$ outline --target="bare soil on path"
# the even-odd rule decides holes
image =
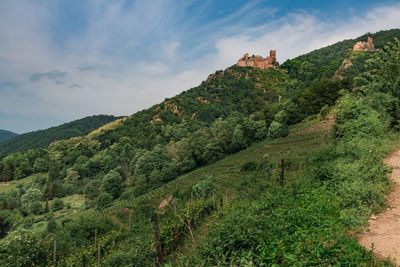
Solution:
[[[363,233],[358,236],[360,244],[370,251],[373,243],[374,254],[381,258],[385,258],[389,257],[400,267],[400,148],[397,148],[397,150],[387,157],[385,161],[389,166],[393,168],[391,179],[394,183],[391,193],[387,196],[388,205],[388,209],[382,213],[372,216],[369,220],[369,225]]]

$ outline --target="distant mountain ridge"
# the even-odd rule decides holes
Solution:
[[[14,137],[18,136],[19,135],[15,133],[7,130],[1,130],[0,128],[0,143],[4,142],[5,141]]]
[[[4,130],[4,133],[14,134],[9,138],[2,141],[3,135],[3,130],[0,130],[0,157],[12,153],[25,151],[34,148],[43,148],[50,144],[51,142],[87,134],[87,133],[119,118],[111,115],[93,115],[95,116],[90,116],[54,127],[42,130],[35,131],[19,135]]]

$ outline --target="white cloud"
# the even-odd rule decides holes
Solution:
[[[185,6],[166,1],[136,2],[134,8],[128,10],[120,3],[93,0],[85,32],[69,39],[60,47],[55,44],[49,33],[49,25],[54,17],[47,6],[24,1],[22,9],[18,1],[3,2],[0,11],[0,81],[18,83],[16,87],[0,87],[0,127],[21,132],[35,129],[34,124],[24,126],[22,121],[2,118],[1,114],[13,114],[17,117],[31,118],[37,122],[38,127],[48,127],[58,123],[93,114],[104,114],[127,115],[157,103],[182,91],[197,85],[215,70],[231,66],[245,53],[266,55],[270,49],[276,49],[279,62],[341,40],[384,29],[400,27],[400,5],[372,9],[367,14],[342,21],[326,22],[313,15],[302,12],[290,14],[275,21],[250,27],[246,19],[246,14],[253,17],[275,10],[258,10],[248,5],[221,20],[200,27],[195,25],[195,19],[204,9],[182,24]],[[28,80],[37,72],[44,78],[52,70],[60,70],[63,74],[62,83],[51,79],[37,79],[34,83]],[[49,118],[49,113],[52,118],[43,123],[40,118]],[[189,38],[198,38],[199,42],[190,42]],[[193,44],[188,48],[187,43]]]

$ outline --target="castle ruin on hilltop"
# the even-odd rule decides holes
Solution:
[[[244,67],[248,66],[261,69],[275,68],[277,67],[276,54],[276,50],[270,50],[270,56],[266,58],[261,57],[263,56],[258,55],[249,57],[248,53],[247,53],[240,59],[238,61],[236,65],[239,66]]]
[[[372,37],[368,37],[368,41],[366,42],[360,41],[355,44],[353,48],[353,51],[374,51],[375,49]]]

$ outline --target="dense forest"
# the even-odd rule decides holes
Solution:
[[[4,130],[0,130],[0,143],[12,138],[18,135],[19,134],[14,133],[10,131]]]
[[[399,118],[400,114],[398,84],[400,63],[400,29],[364,35],[354,40],[346,40],[285,62],[279,69],[258,69],[234,66],[215,72],[199,85],[149,108],[99,127],[86,128],[79,134],[66,140],[70,127],[59,128],[42,136],[49,143],[34,147],[29,141],[16,153],[4,152],[0,164],[0,236],[0,262],[2,266],[51,265],[55,260],[58,266],[95,265],[100,261],[107,266],[150,266],[155,262],[169,266],[207,266],[318,265],[382,265],[391,263],[381,261],[368,252],[348,233],[360,227],[371,213],[384,208],[384,194],[389,190],[388,169],[381,159],[398,140]],[[356,41],[365,39],[372,35],[379,50],[360,52],[351,49]],[[307,130],[325,119],[334,123],[333,128],[316,131]],[[343,60],[352,61],[351,66],[340,70]]]
[[[106,115],[96,115],[94,116],[90,116],[54,127],[43,130],[40,130],[23,134],[6,142],[0,142],[0,157],[11,153],[24,151],[35,148],[44,148],[54,141],[65,139],[86,134],[91,131],[98,128],[103,125],[113,121],[117,119],[117,117]]]

